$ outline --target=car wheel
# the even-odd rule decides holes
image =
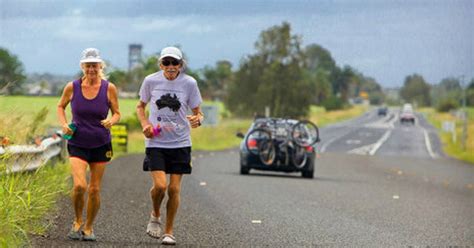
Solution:
[[[313,178],[314,176],[314,170],[308,170],[306,171],[302,171],[302,177],[305,178]]]
[[[240,174],[243,175],[248,175],[250,170],[250,168],[241,165],[240,168]]]
[[[305,178],[313,178],[314,176],[315,159],[314,156],[309,156],[306,163],[305,170],[302,171],[302,177]]]

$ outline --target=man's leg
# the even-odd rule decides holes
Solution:
[[[86,176],[86,170],[88,163],[85,161],[78,158],[72,157],[74,158],[70,158],[71,172],[73,179],[73,189],[71,193],[72,200],[75,213],[75,219],[73,225],[73,230],[78,231],[83,223],[82,214],[84,206],[84,196],[86,189],[87,185]]]
[[[153,216],[158,217],[156,218],[160,217],[160,207],[166,192],[166,175],[164,171],[152,171],[151,174],[153,181],[153,185],[151,189],[150,190],[150,194],[152,199],[153,207]]]
[[[161,223],[159,218],[161,214],[160,209],[161,204],[165,195],[166,187],[166,175],[164,171],[152,171],[151,174],[153,181],[153,185],[150,191],[151,196],[153,205],[153,210],[151,214],[150,220],[147,226],[147,234],[155,238],[160,238],[161,234]]]
[[[173,234],[173,225],[176,214],[179,206],[180,200],[180,194],[182,174],[171,174],[170,177],[170,182],[168,186],[168,196],[169,198],[167,204],[166,223],[165,230],[165,234]]]
[[[100,195],[101,183],[104,172],[107,164],[108,163],[104,162],[100,163],[90,163],[90,183],[88,189],[87,215],[86,219],[86,223],[83,229],[83,231],[86,235],[90,235],[93,231],[93,223],[96,216],[99,210],[100,206]]]

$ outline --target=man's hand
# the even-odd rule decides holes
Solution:
[[[144,126],[142,131],[145,137],[148,138],[153,138],[153,128],[151,124],[148,124]]]
[[[186,116],[191,125],[192,128],[196,128],[200,126],[201,126],[201,121],[202,123],[203,118],[202,116],[198,114],[199,115],[188,115]]]

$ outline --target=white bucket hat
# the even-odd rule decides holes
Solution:
[[[183,57],[182,53],[179,48],[173,47],[166,47],[162,49],[159,60],[161,60],[166,57],[170,57],[174,58],[178,60],[182,60]]]
[[[100,56],[99,50],[95,48],[86,48],[82,53],[81,60],[80,58],[80,63],[102,63],[103,61]]]

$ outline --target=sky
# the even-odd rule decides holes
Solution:
[[[49,73],[74,76],[79,70],[79,61],[82,50],[88,47],[96,47],[113,68],[128,69],[128,45],[134,43],[142,44],[144,56],[156,54],[165,46],[179,45],[187,57],[189,67],[196,69],[214,65],[218,60],[229,60],[233,65],[233,69],[237,69],[243,57],[256,53],[254,45],[262,31],[285,22],[291,23],[292,34],[302,36],[302,45],[319,44],[328,50],[339,66],[349,65],[365,75],[374,78],[384,87],[401,87],[406,76],[418,73],[429,83],[439,83],[443,78],[465,76],[465,82],[474,77],[474,0],[407,0],[403,1],[385,0],[323,0],[319,1],[299,0],[203,0],[199,1],[121,0],[93,0],[70,1],[36,0],[0,0],[0,47],[6,49],[20,59],[27,73]]]

